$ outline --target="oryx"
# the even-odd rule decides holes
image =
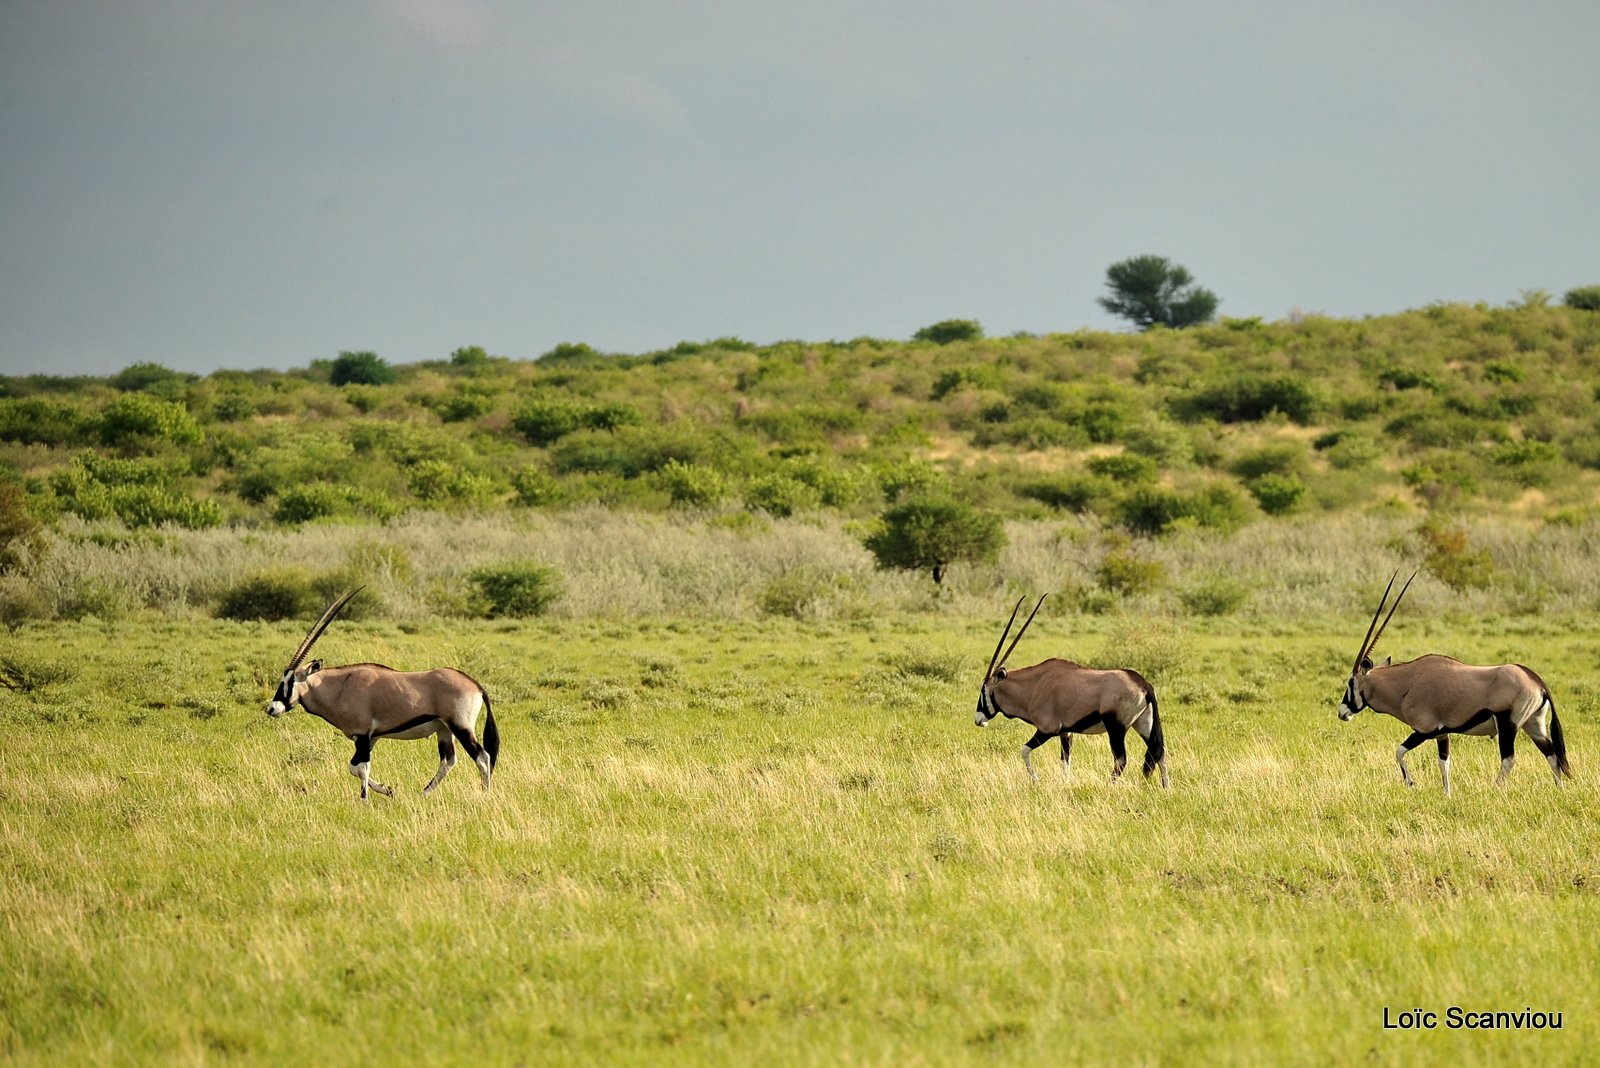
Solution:
[[[1503,782],[1513,767],[1515,730],[1525,730],[1551,765],[1557,784],[1570,775],[1562,729],[1548,688],[1536,673],[1519,663],[1474,667],[1444,655],[1429,654],[1408,662],[1393,665],[1389,658],[1375,665],[1371,653],[1416,574],[1403,587],[1380,626],[1378,620],[1399,571],[1395,572],[1384,592],[1355,661],[1337,714],[1346,722],[1366,707],[1397,718],[1412,728],[1412,733],[1400,745],[1395,754],[1405,785],[1415,785],[1405,761],[1407,752],[1429,739],[1436,740],[1444,793],[1450,793],[1449,758],[1450,734],[1497,735],[1502,763],[1497,782]]]
[[[355,743],[349,771],[361,781],[361,800],[367,801],[369,788],[391,797],[394,789],[369,778],[371,748],[379,738],[418,739],[437,735],[440,766],[422,793],[433,791],[455,763],[455,744],[458,740],[480,769],[484,790],[489,789],[499,750],[499,737],[488,695],[479,683],[453,667],[405,673],[372,662],[324,668],[320,660],[302,663],[324,630],[359,591],[359,586],[332,602],[304,638],[284,673],[267,713],[276,718],[297,704],[333,725]],[[472,731],[480,708],[485,712],[482,746]]]
[[[998,714],[1025,721],[1035,727],[1035,734],[1022,746],[1021,755],[1030,777],[1037,778],[1031,763],[1031,752],[1054,736],[1060,738],[1062,773],[1069,771],[1073,734],[1107,733],[1114,759],[1112,779],[1117,779],[1126,767],[1125,733],[1132,727],[1147,743],[1142,773],[1147,777],[1159,766],[1162,788],[1170,788],[1163,732],[1154,688],[1137,672],[1130,669],[1095,670],[1064,659],[1050,659],[1030,667],[1008,671],[1004,665],[1042,604],[1043,595],[1003,656],[1000,650],[1025,598],[1019,599],[995,649],[981,686],[974,723],[983,728]]]

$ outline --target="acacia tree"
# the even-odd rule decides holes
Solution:
[[[940,584],[945,570],[954,561],[982,562],[995,560],[1006,539],[998,517],[982,514],[961,502],[944,498],[921,498],[897,505],[884,513],[877,529],[867,536],[864,545],[875,557],[880,567],[930,571],[936,584]]]
[[[1113,264],[1107,270],[1107,283],[1112,295],[1099,298],[1100,305],[1111,313],[1128,319],[1143,331],[1157,325],[1180,328],[1208,321],[1214,314],[1220,301],[1214,293],[1195,284],[1188,270],[1160,256],[1141,255]]]

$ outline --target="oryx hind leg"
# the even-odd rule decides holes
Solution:
[[[440,761],[439,767],[434,777],[422,790],[425,795],[433,791],[444,779],[456,762],[456,747],[450,729],[441,723],[437,735],[437,742]]]
[[[1524,720],[1522,726],[1540,752],[1547,760],[1558,785],[1561,785],[1562,777],[1559,756],[1550,728],[1547,712],[1548,705],[1541,703],[1539,709]]]
[[[1437,739],[1437,747],[1444,795],[1449,796],[1451,792],[1450,783],[1450,738],[1448,734],[1441,734]]]
[[[392,788],[370,778],[370,763],[374,740],[369,736],[358,736],[354,739],[355,751],[350,763],[350,772],[360,781],[361,787],[360,799],[365,802],[369,799],[369,790],[375,791],[391,798],[394,792]]]
[[[1514,756],[1515,726],[1510,713],[1496,713],[1494,717],[1502,764],[1500,772],[1496,780],[1497,784],[1504,783],[1511,771],[1514,764]]]
[[[1059,736],[1061,751],[1060,762],[1064,777],[1070,777],[1070,768],[1072,744],[1072,733],[1063,731]]]
[[[480,744],[470,727],[464,727],[451,723],[449,727],[450,732],[478,767],[482,777],[482,784],[485,791],[490,788],[492,769],[492,762],[488,753]]]
[[[1112,781],[1117,780],[1125,770],[1127,759],[1125,740],[1127,728],[1115,715],[1105,714],[1103,720],[1113,757]]]

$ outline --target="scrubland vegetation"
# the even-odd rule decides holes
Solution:
[[[1577,290],[1559,307],[1534,293],[1514,308],[1443,306],[1370,320],[1227,321],[1185,330],[989,339],[963,319],[935,325],[910,342],[685,343],[659,353],[614,356],[567,344],[533,362],[463,348],[436,363],[391,367],[369,352],[296,369],[188,376],[140,362],[109,379],[0,378],[0,717],[9,739],[0,799],[0,1051],[19,1063],[426,1062],[549,1063],[1471,1063],[1580,1060],[1592,1043],[1596,920],[1594,712],[1600,705],[1600,315]],[[1556,694],[1576,777],[1560,790],[1530,745],[1504,789],[1492,740],[1456,744],[1453,798],[1441,797],[1429,747],[1412,755],[1419,788],[1402,788],[1392,757],[1404,727],[1374,714],[1338,724],[1336,698],[1383,580],[1412,565],[1424,569],[1378,652],[1534,665]],[[269,721],[261,711],[309,619],[341,589],[366,585],[317,655],[467,670],[490,690],[505,741],[492,795],[462,766],[425,802],[418,792],[438,760],[430,743],[379,743],[373,772],[400,796],[359,805],[346,741],[309,715]],[[1057,656],[1141,670],[1160,690],[1175,789],[1108,781],[1105,742],[1080,741],[1069,782],[1043,759],[1037,785],[1021,769],[1017,724],[971,728],[977,681],[1012,602],[1053,594],[1012,663]],[[1384,1032],[1382,1011],[1452,1006],[1564,1012],[1560,1033]],[[896,515],[935,515],[954,502],[984,548],[943,568],[883,566],[913,540]]]

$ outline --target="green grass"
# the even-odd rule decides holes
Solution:
[[[1525,739],[1510,784],[1497,789],[1495,743],[1465,738],[1455,746],[1454,797],[1442,797],[1430,748],[1413,755],[1419,788],[1401,787],[1391,756],[1405,728],[1373,714],[1342,725],[1333,713],[1356,632],[1249,618],[1164,625],[1044,613],[1012,660],[1021,665],[1051,655],[1158,667],[1175,789],[1166,794],[1137,777],[1108,784],[1109,752],[1099,737],[1079,741],[1069,782],[1041,750],[1039,783],[1029,783],[1016,753],[1028,730],[1010,721],[973,729],[976,686],[1001,620],[914,616],[834,622],[683,620],[395,624],[343,621],[325,636],[318,655],[415,667],[455,663],[487,684],[504,734],[503,764],[488,796],[465,761],[431,798],[419,796],[437,761],[431,743],[379,744],[373,772],[400,794],[360,805],[345,739],[303,712],[272,722],[260,711],[301,626],[181,622],[28,626],[7,639],[7,656],[36,687],[0,690],[6,740],[0,806],[0,1049],[16,1064],[49,1063],[1253,1063],[1576,1063],[1591,1050],[1600,998],[1593,979],[1600,911],[1594,728],[1600,625],[1593,619],[1427,628],[1397,620],[1382,650],[1402,658],[1437,648],[1473,660],[1519,659],[1537,668],[1557,695],[1577,778],[1560,790]],[[1533,1033],[1384,1032],[1382,1011],[1452,1006],[1563,1011],[1565,1030]]]

